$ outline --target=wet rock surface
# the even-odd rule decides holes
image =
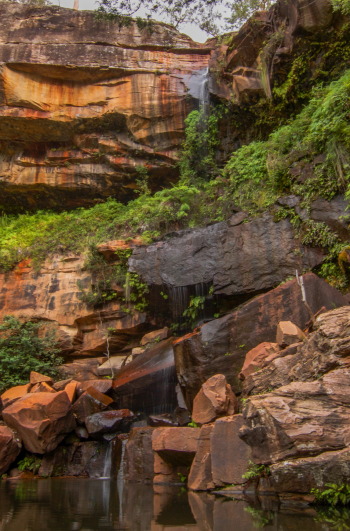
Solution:
[[[85,425],[90,436],[93,437],[97,437],[105,433],[113,433],[126,431],[134,418],[134,414],[128,409],[122,410],[105,411],[88,416],[85,420]]]
[[[246,353],[262,342],[274,342],[276,337],[276,327],[279,321],[290,319],[300,328],[304,328],[310,317],[309,313],[302,301],[300,288],[295,279],[281,285],[267,293],[254,298],[243,304],[231,313],[203,325],[196,331],[175,341],[174,346],[175,362],[178,378],[188,406],[191,410],[193,400],[203,383],[210,377],[217,373],[224,374],[235,392],[240,390],[242,384],[238,377],[243,365]],[[308,273],[303,276],[308,303],[313,313],[317,313],[323,306],[328,309],[348,304],[346,299],[335,289],[312,273]]]
[[[174,410],[177,405],[177,399],[175,391],[176,377],[174,362],[173,343],[173,337],[153,346],[135,359],[117,373],[116,377],[113,381],[113,386],[112,395],[121,407],[129,407],[134,411],[141,410],[149,414],[161,413]]]
[[[130,269],[140,275],[149,285],[177,287],[209,283],[213,288],[215,294],[236,295],[247,293],[255,293],[270,289],[290,275],[295,273],[296,269],[302,270],[313,267],[322,260],[322,254],[319,249],[302,247],[295,237],[290,223],[286,220],[275,223],[271,216],[266,216],[243,223],[222,222],[203,228],[184,231],[174,234],[169,238],[151,245],[134,249],[129,265]]]
[[[39,470],[39,476],[45,477],[68,476],[76,476],[99,477],[104,468],[104,463],[106,459],[108,444],[95,441],[88,441],[75,443],[65,446],[61,446],[54,451],[44,456]]]
[[[144,482],[152,483],[154,474],[154,460],[152,448],[152,436],[154,428],[152,427],[138,427],[131,430],[125,449],[125,470],[126,478],[131,481]]]
[[[98,413],[106,409],[113,403],[113,399],[95,389],[94,387],[89,387],[77,400],[74,404],[72,410],[76,418],[79,423],[84,424],[87,418],[96,413]]]

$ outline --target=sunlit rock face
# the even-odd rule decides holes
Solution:
[[[56,7],[36,8],[14,4],[2,4],[0,8],[1,21],[0,40],[1,83],[0,96],[0,162],[1,206],[13,209],[49,206],[71,208],[113,195],[123,199],[133,196],[137,166],[146,165],[151,177],[151,186],[156,187],[176,178],[175,162],[179,145],[183,138],[185,116],[197,105],[211,50],[198,44],[165,24],[155,24],[151,30],[138,28],[137,23],[121,28],[116,21],[97,19],[93,12],[80,12]]]

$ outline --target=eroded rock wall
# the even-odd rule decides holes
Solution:
[[[105,352],[108,333],[112,328],[115,332],[114,336],[109,338],[109,346],[111,352],[122,350],[127,344],[129,348],[138,345],[138,341],[148,328],[146,314],[136,311],[127,311],[121,300],[115,300],[97,309],[87,305],[81,298],[83,288],[89,288],[91,281],[91,274],[84,269],[84,257],[72,255],[66,256],[54,256],[47,260],[39,272],[34,269],[29,261],[21,261],[14,270],[0,275],[0,318],[10,314],[20,318],[41,320],[57,327],[62,348],[65,353],[74,356],[92,356],[100,355]]]
[[[167,184],[176,177],[177,150],[183,138],[185,117],[198,102],[202,80],[208,65],[210,48],[195,43],[188,37],[163,24],[154,24],[150,30],[138,28],[136,23],[121,28],[116,21],[98,18],[94,12],[79,12],[54,6],[39,8],[17,4],[3,4],[0,8],[0,15],[3,22],[0,32],[0,158],[1,207],[8,211],[40,207],[72,208],[114,195],[121,199],[130,198],[135,187],[136,166],[145,164],[151,176],[151,187]]]

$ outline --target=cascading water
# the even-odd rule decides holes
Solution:
[[[103,472],[101,478],[99,479],[110,479],[111,477],[112,466],[113,450],[114,445],[113,441],[108,444],[108,445],[105,456]]]
[[[114,379],[114,370],[111,363],[110,354],[110,353],[109,334],[107,329],[106,336],[106,351],[104,354],[107,358],[110,366],[112,379],[113,377]],[[98,312],[101,330],[103,327],[103,323],[101,313],[100,311]]]
[[[183,315],[186,309],[188,308],[191,298],[196,297],[208,298],[211,283],[201,282],[191,286],[169,286],[163,291],[167,291],[169,298],[169,306],[170,308],[172,321],[178,325],[181,330],[183,327],[186,328],[186,320]],[[196,317],[199,322],[206,318],[205,308],[200,308]],[[206,301],[206,307],[208,302]]]
[[[181,286],[177,287],[173,286],[169,286],[168,290],[169,296],[169,302],[171,310],[173,322],[182,324],[181,323],[183,319],[183,313],[188,306],[189,302],[189,291],[187,286]]]
[[[208,115],[209,109],[210,100],[209,85],[209,68],[207,68],[202,72],[199,84],[199,104],[200,108],[203,112],[204,116]]]
[[[189,93],[194,99],[198,100],[199,108],[202,109],[204,114],[208,114],[210,101],[209,84],[210,76],[209,72],[209,68],[205,68],[195,72],[188,78],[186,78],[186,82],[189,89]]]
[[[123,520],[123,499],[124,481],[125,459],[125,449],[127,441],[128,440],[122,440],[121,443],[122,441],[121,455],[120,464],[117,477],[117,485],[119,504],[119,521],[122,522]]]

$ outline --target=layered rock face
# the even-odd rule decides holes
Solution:
[[[269,487],[280,493],[292,492],[307,493],[314,487],[321,487],[327,482],[341,483],[348,480],[349,429],[349,357],[350,351],[349,334],[350,310],[348,305],[321,315],[317,318],[314,332],[296,348],[295,353],[281,351],[280,356],[250,376],[245,383],[246,391],[253,394],[246,402],[243,412],[245,422],[240,431],[241,438],[251,447],[253,460],[260,463],[271,464]]]
[[[150,30],[138,28],[136,23],[122,27],[115,21],[96,18],[94,13],[76,11],[55,7],[37,8],[15,4],[3,4],[0,9],[3,22],[0,33],[1,93],[0,105],[1,207],[10,210],[46,207],[71,208],[114,195],[120,198],[132,197],[137,165],[147,166],[154,186],[175,177],[174,160],[184,132],[184,119],[200,97],[200,89],[208,64],[210,49],[195,43],[165,24],[154,24]]]
[[[146,315],[136,311],[129,313],[123,309],[120,301],[114,301],[107,304],[100,310],[96,310],[86,305],[80,298],[81,290],[78,285],[88,287],[91,281],[91,275],[83,269],[84,258],[78,255],[55,256],[46,262],[38,274],[28,261],[23,261],[11,272],[4,274],[0,274],[0,318],[8,314],[29,319],[38,319],[49,322],[58,327],[59,337],[64,352],[75,356],[93,356],[100,355],[105,352],[108,329],[115,329],[115,335],[109,339],[111,351],[120,350],[127,344],[132,344],[133,338],[141,337],[143,332],[147,330]]]

